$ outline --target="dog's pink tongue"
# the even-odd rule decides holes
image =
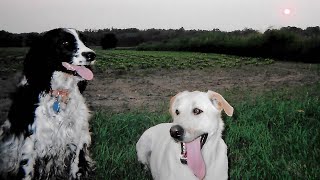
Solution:
[[[93,74],[91,70],[83,66],[78,66],[74,65],[64,62],[62,62],[62,65],[67,69],[72,71],[76,71],[81,77],[87,80],[92,80],[93,78]]]
[[[187,155],[188,159],[188,163],[187,163],[189,167],[198,178],[202,180],[204,177],[206,172],[205,165],[201,152],[200,141],[201,138],[200,137],[189,143],[186,143]]]

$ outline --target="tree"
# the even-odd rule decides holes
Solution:
[[[118,42],[118,40],[115,34],[113,33],[106,33],[101,40],[101,45],[103,49],[108,49],[115,48]]]

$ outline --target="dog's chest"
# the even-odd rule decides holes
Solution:
[[[87,108],[81,95],[77,93],[70,93],[68,103],[59,102],[60,106],[60,110],[58,112],[52,107],[57,101],[57,99],[48,94],[40,98],[39,106],[36,110],[35,119],[33,127],[35,134],[36,141],[35,148],[39,150],[43,150],[48,153],[50,153],[50,151],[55,152],[58,150],[62,150],[69,145],[73,145],[77,146],[81,140],[82,130],[88,128],[88,123],[89,113]]]
[[[53,76],[52,85],[52,89],[64,89],[68,90],[68,95],[65,100],[49,93],[39,97],[39,103],[35,113],[35,120],[32,129],[34,130],[35,146],[36,151],[41,152],[43,156],[48,155],[55,155],[69,150],[79,146],[79,144],[86,143],[87,139],[87,135],[89,131],[89,111],[86,105],[83,97],[79,91],[77,85],[77,81],[64,76],[63,74],[58,73]],[[59,110],[54,106],[59,103]]]

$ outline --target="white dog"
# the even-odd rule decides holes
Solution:
[[[150,168],[153,178],[157,180],[182,180],[205,179],[209,180],[220,179],[228,179],[228,168],[227,147],[221,135],[224,128],[224,124],[221,118],[221,112],[223,109],[228,116],[232,116],[233,112],[233,107],[219,94],[213,91],[203,92],[196,91],[192,92],[184,91],[173,97],[170,102],[170,112],[173,119],[173,123],[163,123],[150,128],[143,133],[136,145],[138,160],[145,165]]]

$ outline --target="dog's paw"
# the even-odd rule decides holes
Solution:
[[[76,174],[76,179],[78,180],[82,179],[80,180],[86,179],[84,180],[89,180],[94,179],[95,175],[95,166],[93,165],[89,165],[89,166],[85,168],[83,167],[82,166]]]
[[[94,164],[89,164],[91,165],[87,164],[89,165],[79,167],[79,171],[76,174],[76,179],[81,180],[79,179],[84,179],[88,180],[90,179],[94,179],[95,173],[96,168]]]

